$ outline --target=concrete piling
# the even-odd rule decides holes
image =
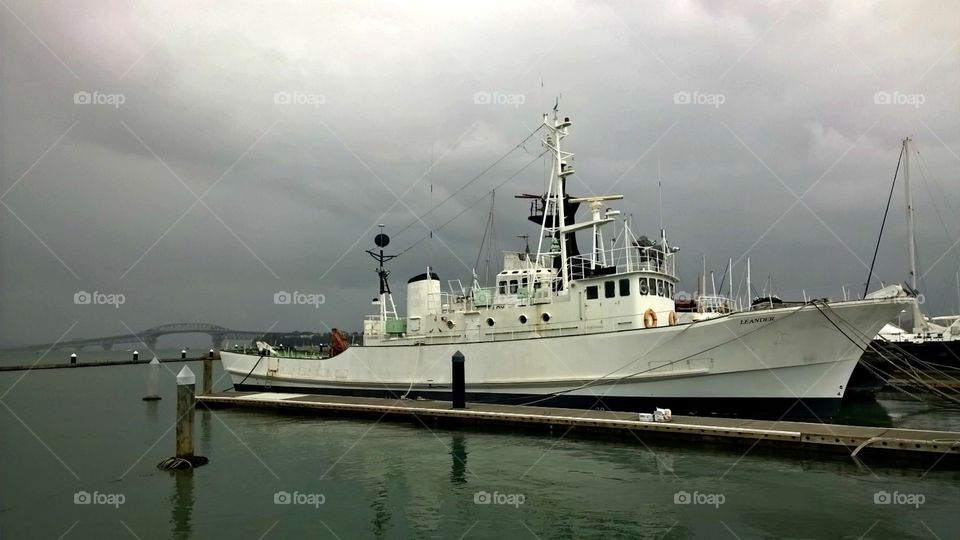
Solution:
[[[177,376],[177,412],[176,435],[176,457],[184,459],[192,458],[194,454],[194,421],[196,378],[189,366],[184,366]]]
[[[194,438],[194,424],[196,396],[196,376],[188,366],[184,366],[177,375],[177,388],[176,455],[160,463],[157,467],[166,470],[181,470],[190,469],[207,463],[208,459],[204,457],[195,455]]]
[[[148,365],[147,392],[143,399],[145,401],[151,401],[160,400],[161,398],[158,392],[159,384],[160,367],[161,366],[159,361],[155,356]]]
[[[203,387],[202,394],[207,395],[212,393],[212,388],[213,384],[212,377],[212,368],[214,352],[212,348],[203,360]]]

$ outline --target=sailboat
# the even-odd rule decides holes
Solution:
[[[909,329],[891,322],[883,326],[862,360],[863,365],[855,370],[853,383],[859,388],[877,389],[869,381],[878,379],[882,374],[894,375],[917,371],[937,373],[952,372],[955,377],[960,371],[960,315],[950,315],[931,317],[924,314],[918,302],[910,306]],[[914,295],[918,295],[920,277],[916,243],[915,212],[910,174],[911,145],[912,139],[908,137],[903,139],[901,149],[903,179],[905,194],[908,257],[909,261],[909,289]],[[960,274],[958,274],[958,293],[960,293]]]
[[[250,351],[221,351],[222,364],[238,391],[304,393],[444,400],[451,398],[451,356],[459,350],[465,357],[467,402],[522,404],[651,412],[654,407],[671,408],[675,413],[756,417],[830,417],[837,412],[851,373],[863,352],[860,336],[874,336],[887,321],[916,301],[899,286],[885,288],[870,299],[838,302],[815,301],[795,306],[754,311],[719,310],[699,318],[678,317],[674,300],[679,248],[670,244],[663,227],[654,241],[635,235],[619,211],[609,207],[623,199],[622,195],[573,196],[568,191],[568,179],[574,174],[573,155],[565,146],[573,123],[554,108],[553,115],[544,114],[539,128],[551,172],[544,193],[518,196],[530,202],[528,218],[538,230],[537,251],[505,252],[502,267],[492,287],[479,286],[475,273],[471,287],[463,287],[457,279],[444,291],[438,274],[430,267],[406,281],[406,313],[398,311],[388,281],[389,236],[381,230],[370,253],[378,261],[379,291],[377,312],[364,319],[362,344],[333,355],[285,355],[263,342]],[[604,228],[617,222],[613,242],[604,241]],[[577,233],[590,234],[582,253]]]

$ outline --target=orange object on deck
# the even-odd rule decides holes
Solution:
[[[331,329],[331,337],[330,356],[333,357],[345,351],[349,346],[346,335],[342,332],[335,328]]]

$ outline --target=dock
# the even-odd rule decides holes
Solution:
[[[648,439],[686,444],[768,449],[777,452],[801,453],[806,457],[813,455],[857,460],[866,463],[891,463],[954,469],[960,468],[960,432],[936,431],[799,422],[707,417],[674,416],[670,422],[640,421],[638,413],[525,406],[467,403],[466,408],[451,408],[451,402],[441,401],[351,397],[314,394],[298,394],[271,392],[231,392],[197,395],[198,406],[213,408],[239,407],[299,414],[315,414],[327,416],[372,417],[379,420],[404,421],[427,427],[459,429],[472,426],[486,429],[539,431],[558,436],[612,437],[645,444]]]

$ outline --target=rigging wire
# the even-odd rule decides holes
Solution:
[[[432,207],[426,212],[422,214],[413,221],[392,234],[398,235],[418,223],[422,223],[423,219],[435,210],[450,200],[488,172],[515,151],[520,148],[537,133],[543,128],[542,124],[526,136],[522,141],[496,160],[477,175],[470,179],[438,204]]]
[[[898,158],[898,161],[888,197],[882,222],[875,249],[864,290],[864,299],[868,293],[869,285],[872,278],[881,240],[893,195],[897,177],[904,153],[903,147],[901,147],[901,151]]]
[[[478,203],[486,198],[486,193],[483,197],[479,198],[464,208],[451,218],[436,228],[431,228],[431,233],[421,238],[406,248],[400,251],[399,256],[413,248],[424,240],[431,237],[432,233],[442,229],[458,218]],[[545,150],[499,184],[492,189],[496,190],[517,176],[549,151]]]

